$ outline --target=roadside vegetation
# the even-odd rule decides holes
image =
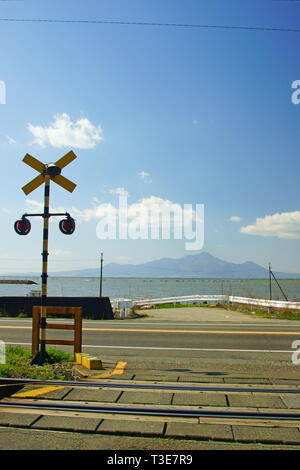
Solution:
[[[228,310],[237,311],[243,313],[247,315],[252,315],[263,318],[277,319],[294,320],[300,320],[300,311],[296,311],[288,309],[273,309],[252,307],[251,305],[218,304],[208,303],[204,302],[200,304],[193,303],[189,304],[179,303],[175,303],[158,304],[149,307],[155,309],[164,309],[194,307],[219,308],[223,308]],[[141,313],[145,314],[143,309],[135,307],[134,311],[135,311],[136,318]],[[150,309],[148,307],[146,310]]]
[[[173,303],[158,304],[153,307],[158,309],[171,308],[178,308],[195,307],[199,307],[203,305],[204,304],[198,304],[200,305],[195,304],[191,303],[193,304],[175,303],[177,302]],[[206,308],[208,305],[209,304],[205,304]]]
[[[73,356],[67,353],[51,348],[45,348],[50,358],[51,363],[41,366],[31,365],[32,358],[31,351],[20,347],[10,345],[6,347],[5,356],[5,363],[0,365],[0,377],[23,378],[47,380],[73,380]]]
[[[258,309],[255,307],[247,306],[243,306],[223,305],[222,307],[227,309],[236,311],[250,315],[254,315],[258,317],[265,318],[275,319],[294,320],[300,320],[300,311],[296,311],[287,309],[274,309],[262,308]]]
[[[29,315],[28,315],[22,311],[21,311],[12,317],[18,318],[29,318]],[[13,316],[9,314],[5,309],[1,309],[0,312],[0,317],[11,317]]]

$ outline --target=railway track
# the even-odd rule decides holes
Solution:
[[[39,403],[11,402],[7,401],[0,403],[0,412],[2,407],[7,410],[11,408],[26,410],[53,411],[84,412],[88,412],[92,413],[124,415],[169,417],[184,418],[199,418],[203,417],[218,418],[242,419],[277,420],[285,420],[300,421],[300,412],[288,412],[244,411],[230,410],[226,411],[222,410],[218,410],[174,408],[154,408],[149,406],[141,406],[137,407],[129,406],[124,407],[118,406],[94,405],[55,403],[44,403],[41,399]]]
[[[24,410],[34,410],[42,412],[54,411],[59,412],[80,413],[80,412],[106,415],[139,416],[181,418],[216,418],[244,420],[295,421],[300,421],[300,410],[275,410],[269,411],[265,409],[257,410],[238,410],[229,407],[225,410],[219,408],[187,406],[182,407],[176,406],[167,407],[146,405],[129,405],[93,403],[89,404],[55,400],[55,402],[48,402],[43,398],[32,401],[17,399],[7,398],[0,402],[0,409],[7,411],[11,409]],[[131,390],[177,392],[199,392],[244,393],[275,394],[280,395],[300,395],[300,389],[291,387],[287,388],[252,386],[243,387],[239,386],[231,387],[227,386],[159,384],[107,382],[72,381],[1,378],[0,384],[9,387],[16,385],[37,385],[79,388],[121,390]]]
[[[53,385],[74,387],[111,388],[154,390],[186,391],[217,392],[237,392],[242,393],[246,392],[287,394],[300,394],[300,388],[292,387],[289,388],[285,387],[281,388],[275,387],[260,387],[249,385],[246,387],[237,386],[233,387],[223,386],[199,385],[182,385],[154,383],[148,384],[136,382],[129,383],[110,381],[105,382],[85,381],[73,381],[51,380],[29,379],[5,378],[0,378],[0,385],[17,385],[22,384],[26,385],[30,384],[35,385]]]

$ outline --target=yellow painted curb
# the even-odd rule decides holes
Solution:
[[[82,360],[81,365],[89,369],[103,369],[101,360],[100,360],[95,357],[86,356],[82,356]]]
[[[87,355],[89,354],[76,353],[75,355],[75,359],[76,363],[80,365],[89,369],[94,369],[98,370],[99,369],[103,369],[102,362],[102,361],[93,356]]]
[[[77,364],[81,365],[82,359],[82,355],[83,357],[82,353],[75,353],[75,360],[76,364]]]
[[[95,376],[89,377],[92,378],[107,378],[114,375],[122,375],[127,364],[127,362],[125,362],[119,361],[112,372],[105,373]]]

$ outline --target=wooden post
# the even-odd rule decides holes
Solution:
[[[35,305],[32,309],[32,355],[33,357],[37,354],[39,350],[40,336],[40,307]]]
[[[74,354],[82,352],[82,309],[80,308],[75,311],[75,333]]]
[[[54,314],[68,315],[69,314],[74,315],[74,324],[52,323],[45,323],[45,329],[74,330],[74,340],[45,339],[45,344],[64,345],[74,345],[74,358],[76,353],[81,353],[82,347],[82,307],[55,307],[47,306],[47,313]],[[32,332],[32,355],[36,354],[39,350],[40,338],[40,328],[39,328],[41,316],[41,306],[34,306],[32,310],[33,325]]]

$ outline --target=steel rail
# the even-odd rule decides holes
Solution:
[[[216,410],[192,409],[150,408],[152,407],[131,407],[133,406],[124,407],[104,405],[70,404],[29,403],[7,402],[0,402],[0,407],[7,408],[35,409],[45,411],[49,410],[54,411],[85,412],[104,414],[139,415],[170,417],[205,417],[226,418],[249,419],[287,420],[296,420],[300,421],[300,413],[255,411]]]
[[[202,391],[240,392],[273,393],[285,393],[300,394],[300,388],[283,388],[255,387],[251,386],[247,387],[237,387],[215,386],[207,385],[209,386],[187,385],[172,385],[131,383],[109,382],[72,381],[54,380],[31,379],[15,378],[0,378],[0,384],[7,385],[12,384],[25,385],[29,384],[38,385],[55,385],[77,387],[115,388],[130,389],[157,390],[195,391]]]

